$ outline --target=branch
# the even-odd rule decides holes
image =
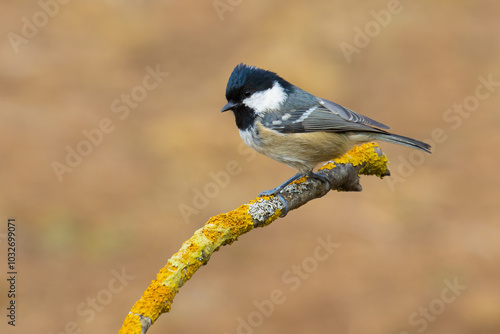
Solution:
[[[178,291],[192,276],[199,268],[208,262],[212,254],[222,246],[233,243],[240,236],[257,227],[262,227],[268,225],[281,216],[284,204],[276,197],[259,197],[247,204],[242,205],[233,211],[212,217],[202,228],[196,231],[192,237],[183,243],[179,251],[170,258],[165,266],[159,272],[156,278],[146,290],[140,299],[136,302],[127,316],[119,332],[121,334],[145,334],[149,328],[157,319],[163,313],[169,312],[174,298]],[[381,178],[390,174],[387,167],[388,160],[376,143],[368,143],[353,149],[340,158],[326,164],[317,172],[330,180],[331,189],[324,189],[321,181],[314,179],[301,178],[285,188],[281,194],[287,202],[290,211],[304,205],[310,200],[324,196],[329,190],[348,191],[361,191],[363,187],[359,183],[359,175],[375,175]]]

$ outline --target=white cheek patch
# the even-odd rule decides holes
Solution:
[[[243,104],[252,109],[257,113],[261,113],[267,110],[279,108],[286,99],[287,95],[285,91],[281,85],[275,80],[273,87],[261,92],[257,92],[253,94],[249,97],[243,100]]]

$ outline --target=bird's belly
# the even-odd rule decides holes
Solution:
[[[346,134],[340,133],[315,132],[307,133],[292,133],[284,134],[268,129],[260,124],[256,129],[252,130],[240,131],[240,135],[247,145],[258,152],[298,170],[301,172],[307,172],[313,170],[315,166],[322,162],[339,157],[352,148],[354,144]]]

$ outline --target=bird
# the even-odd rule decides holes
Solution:
[[[401,145],[431,153],[431,145],[418,140],[388,132],[389,126],[353,111],[334,102],[313,95],[287,81],[272,71],[241,63],[236,66],[229,77],[225,94],[227,101],[220,112],[232,111],[242,140],[252,149],[298,171],[295,175],[277,187],[260,193],[259,196],[270,196],[279,194],[292,182],[305,176],[318,179],[329,185],[328,179],[312,171],[320,163],[340,157],[356,145],[378,140]]]

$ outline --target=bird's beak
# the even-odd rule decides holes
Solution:
[[[232,102],[228,102],[221,110],[221,112],[224,112],[230,110],[236,106],[237,104]]]

